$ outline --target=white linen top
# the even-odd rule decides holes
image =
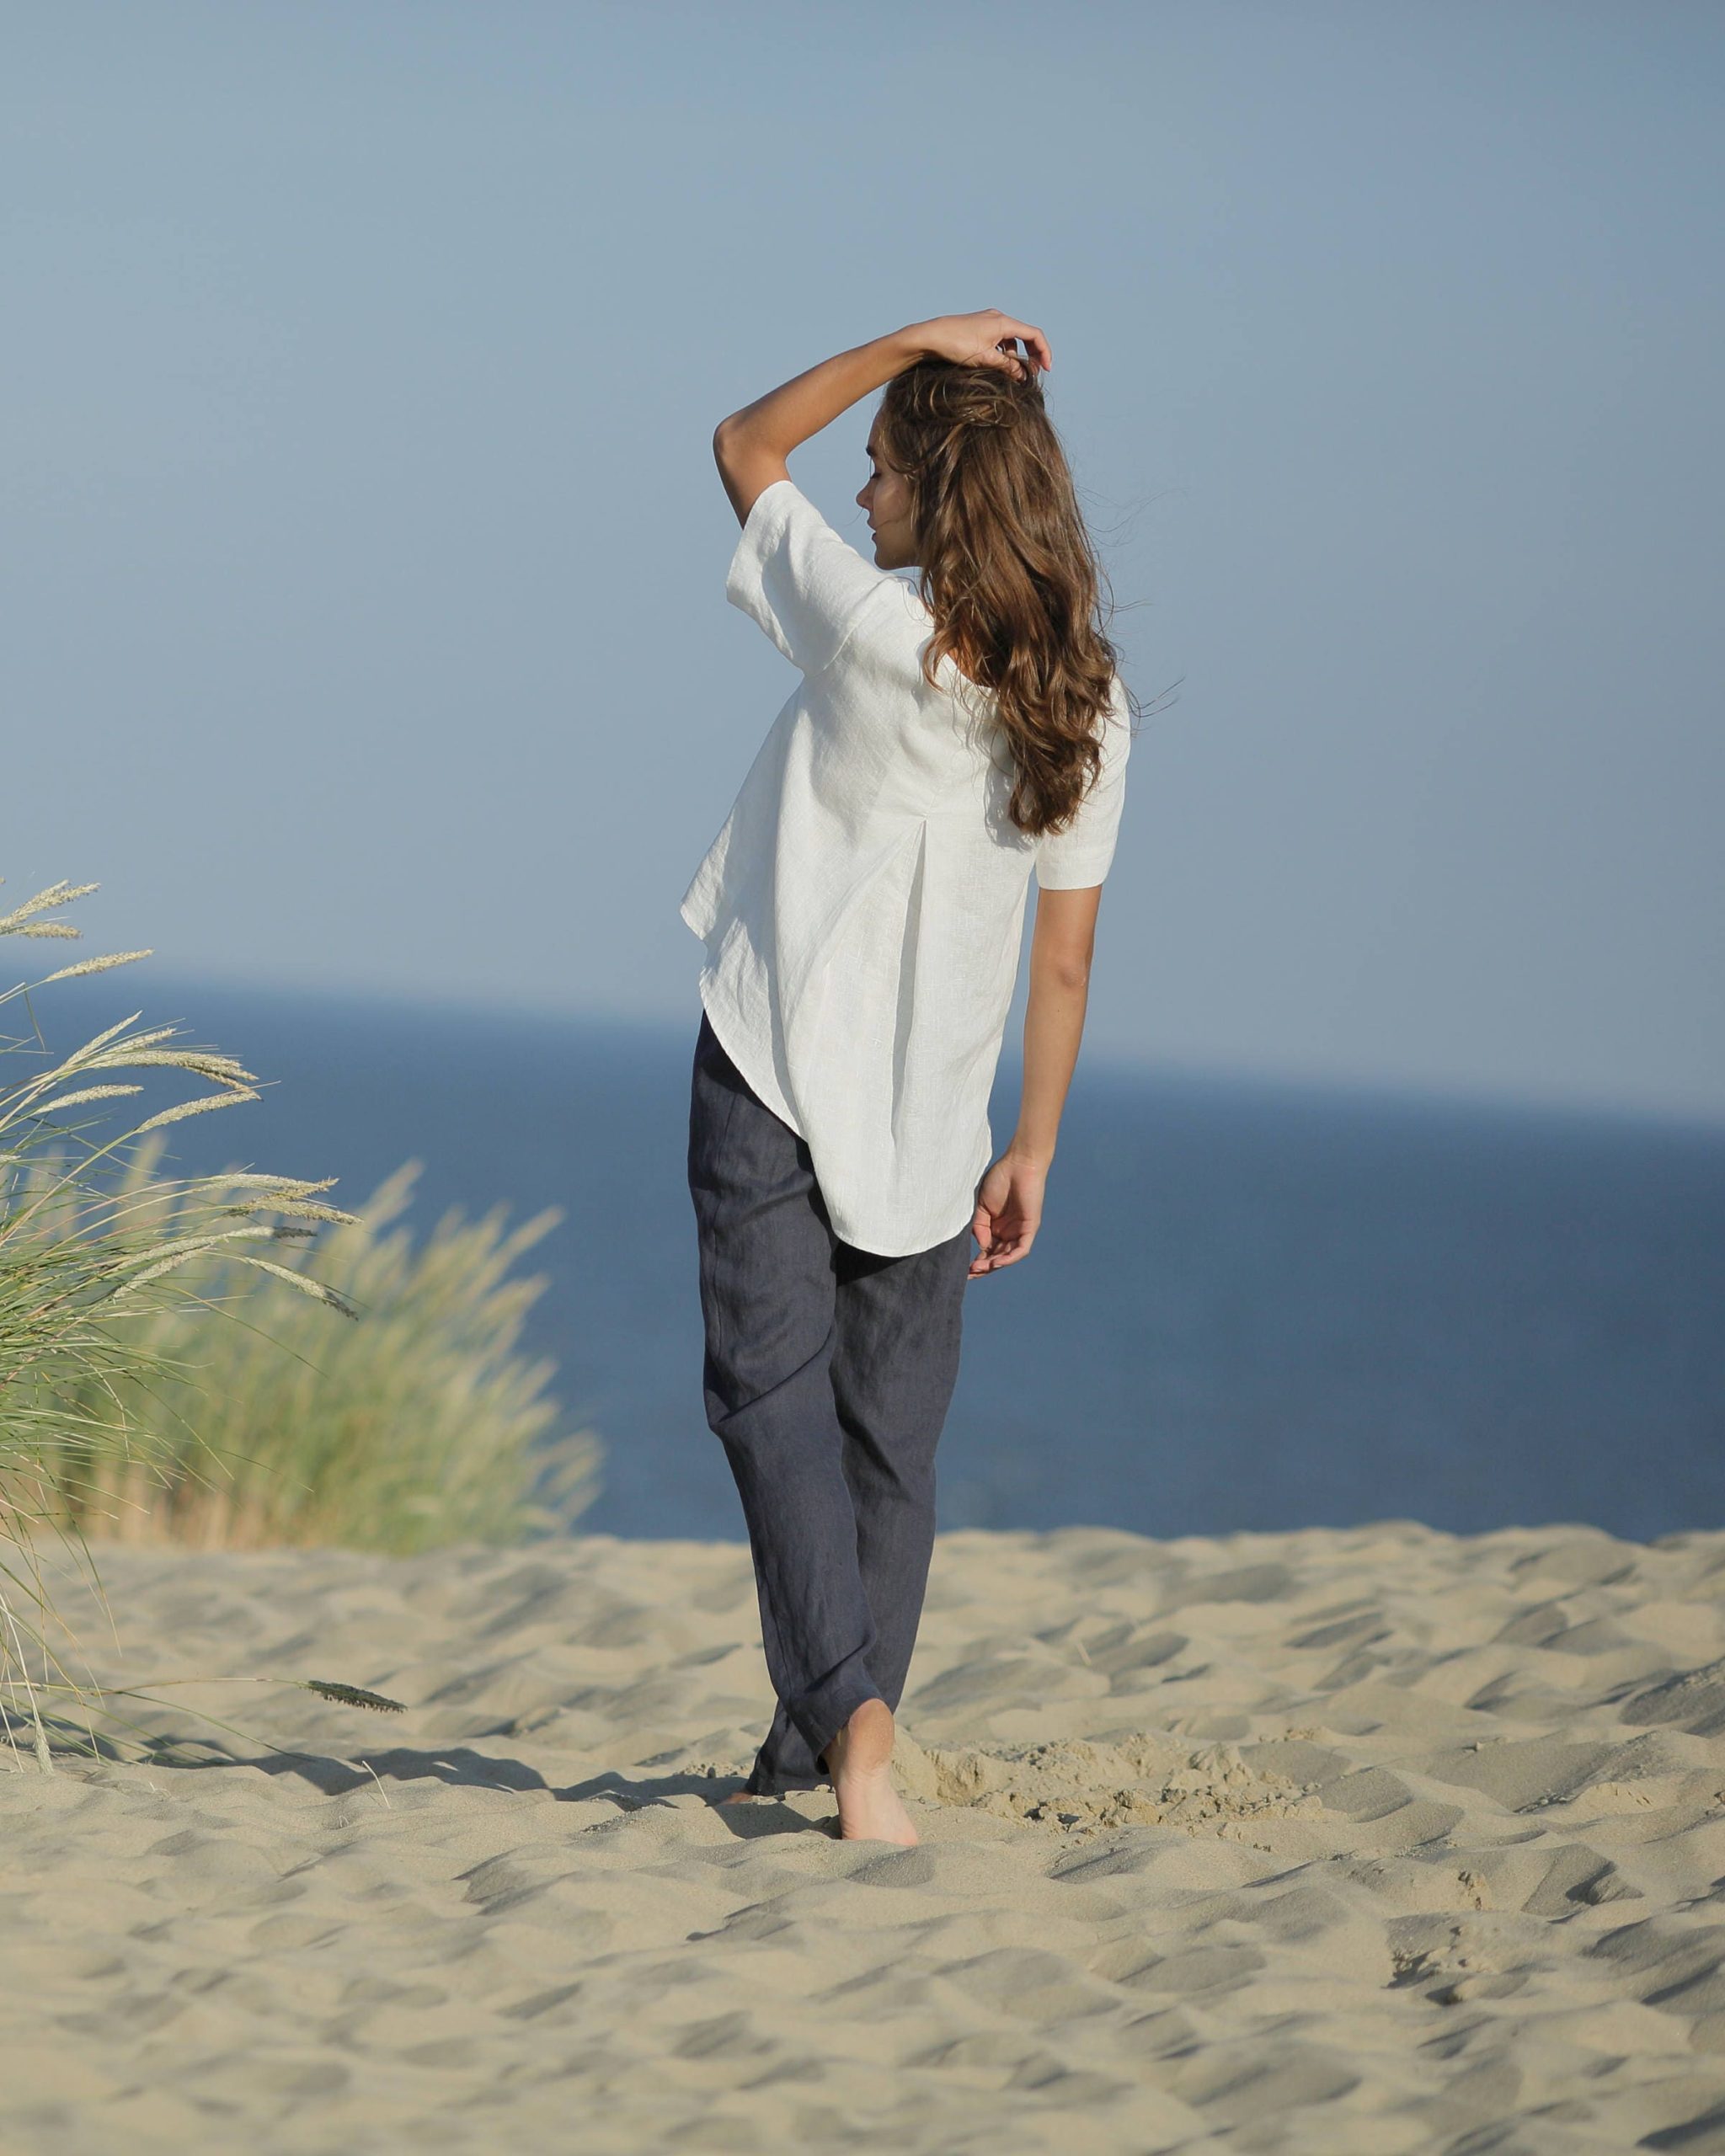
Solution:
[[[1030,873],[1044,889],[1093,886],[1104,881],[1115,849],[1131,733],[1119,675],[1102,733],[1103,766],[1070,825],[1027,836],[1005,814],[1014,774],[991,692],[968,680],[948,654],[928,685],[920,664],[935,623],[914,586],[852,549],[788,478],[766,486],[750,507],[726,577],[726,598],[753,617],[802,675],[773,723],[679,906],[681,917],[706,945],[699,993],[718,1039],[762,1102],[805,1141],[834,1231],[848,1244],[883,1255],[910,1254],[951,1238],[969,1224],[994,1149],[987,1107],[1017,977]]]

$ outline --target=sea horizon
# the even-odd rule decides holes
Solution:
[[[967,1288],[964,1358],[937,1465],[942,1528],[1103,1525],[1163,1537],[1411,1519],[1455,1532],[1573,1523],[1643,1540],[1725,1521],[1725,1123],[1664,1113],[1128,1063],[1086,1046],[1075,1074],[1041,1233],[1028,1260]],[[135,1007],[257,1071],[264,1097],[229,1115],[174,1126],[171,1162],[182,1172],[242,1164],[338,1181],[332,1197],[354,1211],[405,1160],[424,1163],[407,1219],[421,1234],[447,1208],[563,1215],[519,1269],[547,1276],[521,1352],[553,1359],[565,1429],[591,1429],[605,1449],[600,1495],[572,1524],[579,1532],[736,1540],[743,1524],[720,1447],[704,1423],[693,1220],[684,1177],[688,1075],[697,1022],[457,1005],[343,989],[264,988],[155,972],[65,983],[34,1001],[51,1044],[63,1047]],[[1021,1066],[1009,1036],[991,1102],[996,1146],[1010,1131]]]

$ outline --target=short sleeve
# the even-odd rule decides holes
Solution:
[[[772,482],[756,497],[744,523],[728,572],[724,592],[729,601],[752,616],[785,656],[806,674],[818,673],[831,664],[845,644],[864,606],[881,587],[899,581],[869,562],[841,536],[789,478]]]
[[[1126,767],[1130,749],[1130,718],[1117,675],[1102,741],[1102,761],[1094,780],[1070,824],[1061,830],[1042,834],[1034,856],[1038,888],[1049,889],[1090,888],[1104,882],[1114,854],[1124,795]]]

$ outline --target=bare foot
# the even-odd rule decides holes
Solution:
[[[895,1731],[893,1715],[883,1700],[874,1699],[862,1704],[826,1747],[825,1756],[837,1797],[841,1838],[883,1841],[906,1847],[917,1845],[919,1838],[893,1784],[889,1770]]]

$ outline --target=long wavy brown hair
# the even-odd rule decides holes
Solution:
[[[993,693],[995,716],[1009,746],[1016,776],[1006,814],[1030,836],[1068,825],[1101,766],[1100,722],[1110,702],[1119,655],[1103,631],[1100,595],[1105,581],[1078,506],[1065,456],[1048,415],[1038,374],[929,358],[902,371],[886,386],[876,418],[881,453],[910,483],[918,545],[919,590],[937,625],[921,663],[931,685],[941,659],[949,654],[967,679]]]

